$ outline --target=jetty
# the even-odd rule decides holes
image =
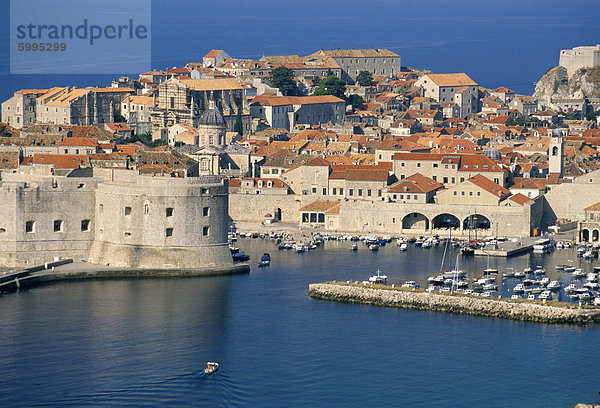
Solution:
[[[193,269],[187,269],[155,268],[151,269],[131,268],[93,264],[84,262],[78,262],[74,263],[72,259],[62,259],[57,261],[18,270],[9,270],[0,272],[0,293],[14,292],[22,289],[41,285],[47,283],[78,280],[157,278],[195,277],[229,274],[248,273],[250,268],[248,263],[240,263],[222,267],[209,267]]]
[[[310,284],[308,295],[313,298],[341,302],[367,304],[388,307],[434,311],[467,315],[502,318],[523,321],[553,324],[573,324],[580,325],[600,323],[600,308],[588,306],[580,308],[574,305],[551,302],[546,303],[535,301],[477,297],[463,294],[431,292],[404,288],[355,283],[333,282]]]

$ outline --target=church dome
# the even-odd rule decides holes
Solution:
[[[201,115],[198,121],[198,126],[212,126],[225,127],[226,123],[223,117],[219,111],[215,108],[209,108],[204,111]]]

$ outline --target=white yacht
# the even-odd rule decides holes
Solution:
[[[387,283],[387,276],[385,275],[381,275],[380,270],[377,270],[377,274],[369,277],[369,283],[371,284],[375,284],[386,285]]]

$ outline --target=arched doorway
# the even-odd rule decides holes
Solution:
[[[583,229],[581,232],[581,241],[586,242],[588,242],[590,237],[589,230],[587,229]]]
[[[410,229],[429,230],[429,221],[427,217],[422,214],[418,213],[410,213],[403,218],[402,223],[402,229]]]
[[[445,228],[443,229],[456,228],[460,228],[460,220],[455,216],[451,214],[443,213],[438,215],[432,219],[432,228],[436,229]]]
[[[593,242],[597,242],[599,239],[599,233],[598,229],[594,229],[592,232],[592,240]]]
[[[490,220],[486,217],[482,215],[478,214],[472,214],[464,219],[463,224],[463,229],[467,230],[482,229],[489,229],[491,225]]]

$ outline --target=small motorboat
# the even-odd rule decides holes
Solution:
[[[514,274],[514,277],[517,278],[524,278],[526,276],[525,272],[518,270],[516,270]]]
[[[236,262],[241,262],[248,261],[250,257],[242,251],[239,251],[239,252],[232,254],[233,261]]]
[[[264,253],[258,263],[258,267],[265,267],[270,265],[271,258],[269,253]]]
[[[353,251],[357,251],[358,249],[358,244],[355,242],[354,241],[351,245],[351,250]]]
[[[219,364],[215,362],[207,362],[207,365],[204,371],[206,375],[207,374],[211,374],[217,372],[219,369]]]
[[[400,248],[401,251],[407,251],[408,248],[408,244],[406,243],[402,243],[399,248]]]

